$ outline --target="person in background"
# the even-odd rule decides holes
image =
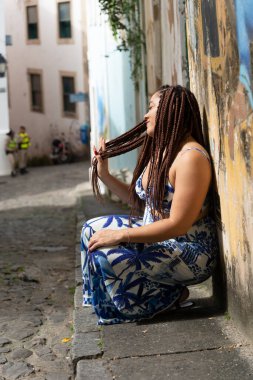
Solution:
[[[16,175],[17,155],[18,147],[17,141],[15,137],[15,132],[12,130],[11,130],[6,134],[8,137],[6,141],[5,150],[5,151],[9,161],[11,165],[11,176],[13,177],[17,176]]]
[[[20,128],[18,136],[19,159],[19,166],[20,174],[24,174],[28,173],[27,169],[27,165],[28,151],[30,145],[31,145],[30,141],[30,137],[26,131],[26,127],[24,126],[20,126]]]

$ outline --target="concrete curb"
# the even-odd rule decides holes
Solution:
[[[93,359],[97,359],[102,357],[102,334],[101,329],[97,324],[97,319],[91,307],[84,308],[82,305],[82,277],[81,272],[80,249],[80,237],[81,229],[86,219],[87,219],[83,213],[77,213],[76,234],[75,259],[75,283],[76,287],[74,297],[74,301],[73,322],[74,332],[72,344],[71,355],[73,365],[76,379],[82,379],[83,369],[87,370],[90,366],[95,367],[98,372],[97,364],[90,361]],[[103,373],[104,369],[102,368],[100,373]]]

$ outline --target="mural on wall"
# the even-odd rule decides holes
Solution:
[[[252,78],[251,61],[251,43],[253,43],[253,13],[252,0],[234,0],[235,6],[237,36],[239,57],[240,71],[239,78],[241,82],[245,87],[249,100],[251,107],[253,108]]]
[[[205,100],[206,113],[217,123],[225,128],[228,138],[230,159],[234,160],[235,138],[235,126],[245,120],[253,106],[251,55],[253,36],[253,9],[250,5],[251,0],[242,1],[236,0],[224,0],[219,3],[215,0],[200,0],[196,2],[188,1],[188,32],[189,50],[192,57],[201,69],[201,79],[204,83]],[[225,170],[224,152],[222,148],[225,134],[217,130],[218,135],[213,140],[213,152],[218,162],[219,170]],[[244,152],[245,162],[249,175],[251,171],[249,140],[247,131],[243,131],[241,135],[241,147]],[[191,75],[195,83],[200,79],[196,75],[196,71],[192,70]]]
[[[216,6],[216,0],[212,0],[206,1],[207,0],[202,0],[202,6],[201,6],[203,25],[203,33],[204,49],[205,55],[209,55],[212,57],[217,57],[220,55],[219,44],[219,38],[217,21]]]
[[[227,277],[229,286],[232,291],[229,301],[234,306],[235,313],[241,313],[245,315],[246,308],[253,308],[253,303],[246,304],[241,301],[246,297],[253,299],[253,262],[252,203],[253,169],[252,161],[253,151],[253,96],[252,92],[253,22],[253,13],[252,0],[187,0],[187,36],[191,87],[197,96],[210,139],[211,153],[214,159],[214,166],[221,206],[221,213],[223,230],[221,232],[221,247],[224,253]]]

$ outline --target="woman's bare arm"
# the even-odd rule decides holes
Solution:
[[[107,176],[100,177],[100,178],[105,185],[109,188],[111,192],[118,196],[123,202],[128,203],[129,201],[129,185],[121,181],[110,174],[108,170]]]
[[[121,181],[110,174],[108,164],[108,159],[104,160],[101,157],[99,153],[94,146],[94,153],[97,159],[98,163],[97,165],[98,175],[101,181],[109,188],[111,192],[118,196],[122,201],[128,203],[129,201],[129,185]],[[100,138],[100,149],[105,150],[105,142],[104,138]]]
[[[120,242],[152,243],[167,240],[185,234],[197,219],[206,196],[210,184],[211,176],[211,171],[210,164],[205,157],[196,151],[192,151],[187,154],[185,154],[179,159],[176,167],[175,190],[169,217],[141,227],[118,230],[102,230],[93,235],[90,241],[89,249],[93,250],[99,247],[104,246],[116,245]]]
[[[162,241],[185,234],[197,219],[209,188],[211,177],[211,170],[210,163],[200,152],[192,151],[187,154],[185,154],[179,159],[176,167],[175,186],[175,192],[174,194],[169,218],[164,219],[153,223],[149,225],[129,230],[130,236],[130,240],[136,242],[145,242],[145,237],[149,243],[150,242]]]

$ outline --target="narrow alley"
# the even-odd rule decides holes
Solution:
[[[73,372],[71,364],[69,351],[73,332],[72,313],[73,309],[74,279],[75,215],[75,205],[78,192],[78,185],[84,184],[87,179],[87,162],[77,164],[35,168],[30,168],[30,173],[25,176],[12,177],[1,177],[0,186],[1,190],[0,201],[0,281],[1,285],[0,306],[0,378],[9,379],[23,378],[40,380],[45,379],[49,380],[54,379],[66,380],[72,379]]]

